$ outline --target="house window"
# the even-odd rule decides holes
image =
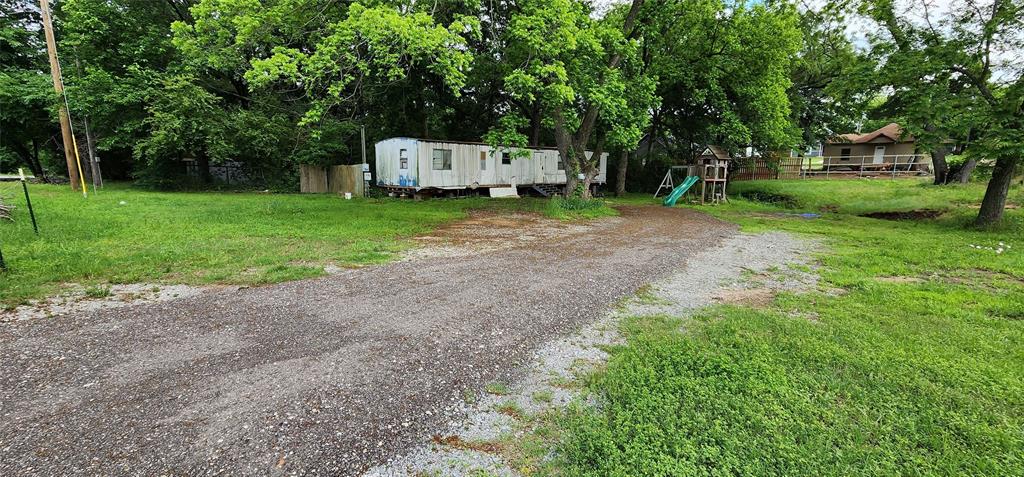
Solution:
[[[850,158],[851,152],[851,148],[842,148],[840,151],[841,160],[849,160]]]
[[[432,164],[432,170],[452,170],[452,151],[449,149],[433,149]]]
[[[501,157],[501,164],[506,165],[511,165],[511,155],[507,154],[503,152],[499,152],[499,153]]]
[[[485,151],[481,151],[480,154],[480,170],[484,172],[487,168],[487,161],[486,163],[487,152]]]
[[[400,149],[399,155],[400,169],[408,169],[408,151],[405,149]]]

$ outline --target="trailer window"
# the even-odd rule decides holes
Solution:
[[[511,165],[511,155],[507,154],[503,152],[499,152],[499,153],[501,157],[501,164],[506,165]]]
[[[486,151],[481,151],[480,154],[480,170],[483,170],[482,171],[487,169],[487,165],[486,161],[487,153]]]
[[[408,151],[405,149],[400,149],[399,156],[400,165],[400,169],[408,169]]]
[[[841,160],[849,160],[849,159],[851,155],[851,148],[842,148],[840,151]]]
[[[432,170],[452,170],[452,151],[449,149],[433,149],[432,166]]]

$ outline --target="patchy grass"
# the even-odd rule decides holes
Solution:
[[[533,393],[531,397],[532,401],[536,403],[550,403],[553,401],[554,397],[553,391],[546,389],[542,390],[539,390]]]
[[[586,200],[575,198],[569,198],[555,197],[546,201],[544,213],[548,217],[566,220],[591,219],[610,216],[615,216],[619,214],[615,209],[609,206],[605,200],[598,199]]]
[[[985,188],[985,183],[955,184],[934,187],[928,179],[850,179],[846,180],[805,180],[749,181],[734,182],[730,186],[731,196],[792,209],[860,215],[874,213],[908,212],[917,210],[938,211],[949,211],[959,207],[980,204]],[[1024,192],[1018,189],[1010,195],[1010,204],[1019,205],[1024,203]]]
[[[510,390],[505,383],[495,381],[497,382],[492,382],[485,385],[485,392],[489,394],[503,396],[510,394]]]
[[[109,286],[101,285],[96,285],[88,287],[84,290],[85,297],[96,299],[108,297],[111,295],[111,289]]]
[[[781,294],[762,310],[740,306],[715,306],[694,317],[635,317],[622,326],[628,344],[614,350],[606,368],[587,379],[588,388],[602,400],[600,408],[573,406],[558,417],[559,448],[554,475],[1024,475],[1024,311],[1024,213],[1008,210],[1006,222],[995,230],[979,231],[967,226],[976,211],[966,206],[981,200],[980,186],[927,188],[910,181],[744,182],[744,190],[783,193],[810,210],[834,205],[833,212],[811,220],[787,214],[778,206],[741,200],[702,209],[741,224],[746,231],[783,230],[822,238],[829,250],[818,255],[824,288],[841,289],[846,293]],[[938,219],[894,221],[857,217],[861,213],[941,207],[948,212]],[[1000,241],[1009,246],[1002,254],[977,246],[995,247]]]
[[[510,400],[499,403],[495,407],[495,409],[498,413],[503,414],[518,420],[524,418],[526,414],[522,407],[514,401]]]
[[[391,199],[344,199],[332,195],[247,193],[173,193],[146,191],[115,184],[85,199],[63,186],[29,185],[41,233],[34,236],[19,183],[0,183],[0,194],[16,206],[14,222],[0,222],[0,242],[9,270],[0,277],[0,305],[10,307],[31,299],[53,294],[70,281],[87,286],[110,283],[155,282],[194,284],[218,283],[256,285],[320,276],[326,263],[347,267],[386,262],[411,245],[410,237],[427,232],[444,223],[463,218],[469,209],[488,209],[547,213],[551,206],[548,200],[439,199],[423,201]],[[558,212],[560,218],[583,219],[606,215],[611,209],[600,203],[598,208]]]

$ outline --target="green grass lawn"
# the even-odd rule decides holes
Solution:
[[[810,211],[834,211],[853,215],[875,212],[899,212],[915,210],[933,210],[948,211],[960,207],[978,206],[984,194],[985,183],[973,183],[966,185],[954,184],[942,186],[933,186],[930,179],[843,179],[839,180],[805,180],[749,181],[734,182],[729,189],[733,197],[740,197],[786,207],[799,208]],[[1024,204],[1024,190],[1018,188],[1009,196],[1009,202],[1015,205]]]
[[[325,263],[347,266],[381,263],[409,245],[407,238],[464,216],[470,208],[499,208],[531,211],[568,219],[606,215],[615,211],[599,204],[576,212],[539,199],[518,200],[467,199],[418,201],[391,199],[356,199],[348,201],[336,196],[318,195],[242,193],[168,193],[139,190],[122,185],[112,185],[86,199],[62,186],[29,185],[40,226],[39,237],[33,234],[19,183],[0,183],[0,194],[16,206],[15,222],[0,222],[0,242],[9,270],[0,275],[0,306],[10,306],[57,292],[65,283],[92,284],[140,282],[262,284],[322,275]]]
[[[914,181],[780,181],[736,184],[747,197],[774,197],[791,209],[734,198],[732,204],[702,209],[741,224],[745,231],[783,230],[823,239],[827,249],[819,254],[822,289],[804,294],[782,294],[767,308],[715,306],[692,317],[637,317],[624,324],[628,344],[615,350],[605,370],[590,378],[588,388],[603,399],[601,408],[574,406],[554,419],[556,431],[540,425],[546,437],[558,436],[560,451],[554,465],[542,468],[559,475],[627,476],[644,475],[1024,475],[1024,212],[1011,209],[1003,226],[987,232],[966,227],[976,211],[962,205],[978,203],[984,189],[979,186],[925,187]],[[852,216],[865,212],[936,208],[950,211],[937,220],[889,221]],[[824,210],[839,210],[816,219],[801,218],[793,213]],[[1011,247],[1000,254],[974,246],[997,247],[1001,241]]]

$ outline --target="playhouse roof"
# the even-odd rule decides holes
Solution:
[[[712,156],[720,160],[731,160],[732,158],[730,154],[725,149],[720,146],[716,145],[712,145],[708,144],[705,149],[700,155],[700,157],[707,157]]]

